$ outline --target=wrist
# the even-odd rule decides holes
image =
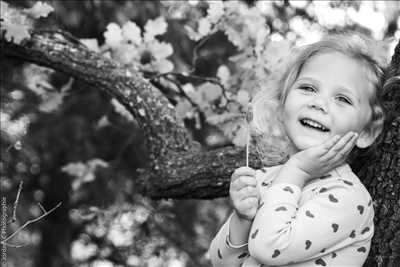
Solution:
[[[300,164],[300,160],[294,157],[293,157],[289,159],[285,164],[289,170],[290,169],[294,174],[294,175],[306,181],[312,178],[312,175],[301,167]]]
[[[236,220],[242,224],[251,224],[254,218],[252,219],[248,218],[248,217],[241,214],[235,209],[234,210],[234,216],[238,219]]]
[[[228,246],[234,248],[243,247],[247,245],[250,229],[251,229],[252,221],[245,219],[241,219],[236,211],[234,211],[229,223],[229,232],[227,238],[227,242]]]
[[[274,184],[282,183],[286,183],[293,184],[301,188],[303,188],[305,184],[311,177],[308,173],[303,170],[298,166],[297,159],[293,159],[291,158],[283,165],[278,175],[274,181]]]

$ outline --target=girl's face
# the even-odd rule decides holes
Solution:
[[[364,66],[354,59],[338,52],[325,52],[327,53],[318,54],[309,59],[303,67],[297,79],[289,90],[286,97],[283,110],[283,119],[286,132],[297,150],[302,150],[320,144],[330,137],[336,135],[343,135],[350,131],[357,132],[360,136],[357,142],[357,146],[361,146],[363,130],[369,121],[372,112],[369,102],[370,97],[374,89],[366,73]]]

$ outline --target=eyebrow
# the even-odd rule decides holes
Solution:
[[[359,102],[357,103],[361,103],[361,101],[358,96],[357,96],[350,91],[347,87],[343,86],[338,86],[334,89],[337,89],[341,91],[343,91],[350,95],[356,100]],[[307,77],[302,77],[298,78],[296,82],[305,80],[317,85],[318,86],[320,86],[320,82],[317,80],[311,77],[305,76]]]

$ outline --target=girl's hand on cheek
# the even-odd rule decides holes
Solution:
[[[231,177],[231,182],[229,191],[231,200],[234,208],[239,218],[247,220],[251,220],[254,219],[258,206],[259,194],[257,188],[257,182],[255,176],[255,170],[248,167],[242,167],[235,170]]]
[[[357,133],[350,132],[341,137],[337,135],[331,137],[323,143],[304,150],[297,153],[290,158],[287,163],[300,169],[308,179],[315,178],[323,175],[344,163],[347,157],[353,148],[358,137]]]

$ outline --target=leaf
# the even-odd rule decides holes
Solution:
[[[39,109],[40,111],[48,113],[53,111],[59,108],[63,101],[63,98],[66,96],[72,85],[74,80],[73,78],[70,78],[68,82],[64,85],[61,88],[59,92],[58,91],[52,92],[45,92],[47,93],[41,95],[42,97],[42,101],[40,105],[39,104]]]
[[[242,126],[237,129],[236,130],[233,134],[232,142],[235,146],[242,147],[246,146],[247,137],[248,131],[247,127]]]
[[[72,176],[79,177],[83,176],[86,170],[86,168],[85,164],[81,162],[76,162],[78,163],[70,163],[62,167],[61,170]]]
[[[239,90],[237,94],[236,99],[241,105],[242,103],[242,106],[246,106],[248,105],[250,100],[250,96],[248,92],[242,89],[240,90]]]
[[[187,99],[183,99],[179,101],[175,107],[176,119],[181,122],[182,122],[185,117],[191,112],[193,108],[189,101]]]
[[[203,37],[209,34],[211,30],[211,25],[210,21],[206,18],[203,18],[199,20],[198,27],[198,33],[199,33],[201,37]]]
[[[119,25],[115,23],[112,23],[108,24],[106,32],[104,32],[105,42],[108,45],[112,48],[116,48],[120,44],[123,39],[122,35],[122,31]]]
[[[188,35],[189,39],[196,41],[200,40],[202,37],[202,35],[200,34],[191,27],[187,25],[184,25],[184,29],[185,29]]]
[[[138,48],[133,45],[132,45],[125,43],[121,43],[121,44],[117,46],[114,50],[112,54],[112,58],[125,65],[136,64],[134,63],[139,64],[140,57],[141,53]]]
[[[109,121],[107,116],[105,115],[103,115],[97,122],[97,123],[96,127],[98,128],[102,128],[107,126],[110,125],[110,121]]]
[[[62,167],[61,170],[74,177],[74,181],[72,182],[72,186],[73,190],[78,190],[83,183],[86,183],[91,182],[95,180],[95,172],[98,167],[108,167],[108,163],[100,159],[94,159],[89,160],[86,164],[85,164],[81,162],[74,163],[70,163]]]
[[[79,239],[72,242],[71,249],[70,253],[72,258],[73,259],[77,261],[84,261],[97,254],[98,249],[97,245],[90,243],[86,244],[86,243],[82,238]]]
[[[144,35],[144,39],[145,41],[149,41],[153,40],[155,36],[164,34],[166,32],[168,24],[167,26],[167,24],[164,17],[159,17],[154,20],[148,20],[145,26],[144,27],[145,31]]]
[[[96,169],[98,167],[103,167],[105,168],[109,166],[110,165],[106,162],[100,159],[95,158],[90,160],[87,163],[89,167],[89,168],[94,169]]]
[[[24,25],[20,25],[5,23],[4,26],[4,28],[6,32],[5,36],[6,40],[11,41],[12,41],[17,44],[19,44],[23,39],[31,37],[29,32],[30,26]]]
[[[204,101],[209,102],[215,100],[221,96],[222,94],[222,90],[218,85],[208,82],[204,83],[197,87],[200,94],[201,94]]]
[[[230,73],[229,69],[226,65],[222,65],[218,68],[216,76],[220,79],[222,84],[227,85],[230,77]]]
[[[63,92],[59,92],[55,91],[57,92],[48,92],[45,96],[44,94],[43,99],[40,105],[39,106],[39,110],[46,113],[49,113],[59,108],[60,105],[62,104],[64,96],[67,95]]]
[[[34,4],[34,6],[29,9],[24,9],[24,11],[23,12],[34,18],[47,17],[50,12],[54,11],[54,8],[48,4],[40,1]]]
[[[0,1],[1,15],[0,26],[0,32],[2,35],[5,31],[5,40],[12,41],[18,44],[25,38],[29,38],[30,36],[29,30],[31,29],[32,25],[32,19],[28,18],[26,14],[22,13],[21,10],[10,6],[7,2]]]
[[[163,59],[173,54],[173,48],[171,44],[163,42],[159,42],[157,41],[155,42],[151,42],[148,46],[149,49],[154,57],[154,58],[159,59]]]
[[[207,16],[210,22],[215,23],[223,16],[225,12],[224,9],[224,3],[221,1],[208,1],[209,7],[207,11],[208,16]]]
[[[74,79],[73,78],[69,78],[68,82],[61,87],[60,91],[65,93],[66,92],[70,90],[74,81]]]
[[[125,40],[129,41],[136,45],[140,45],[142,42],[141,30],[134,22],[130,21],[129,21],[125,23],[122,28],[122,34]]]
[[[23,68],[23,72],[24,82],[28,88],[41,97],[47,93],[49,91],[53,91],[55,90],[53,86],[49,82],[49,77],[54,71],[45,67],[41,67],[37,65],[33,64],[26,64]]]
[[[205,106],[200,92],[197,90],[195,88],[191,83],[187,83],[183,85],[182,88],[185,92],[190,98],[190,99],[201,107]],[[208,104],[207,102],[206,104]]]
[[[152,64],[155,67],[152,69],[161,73],[164,73],[169,72],[173,70],[174,66],[172,62],[166,59],[162,59],[157,61]]]

